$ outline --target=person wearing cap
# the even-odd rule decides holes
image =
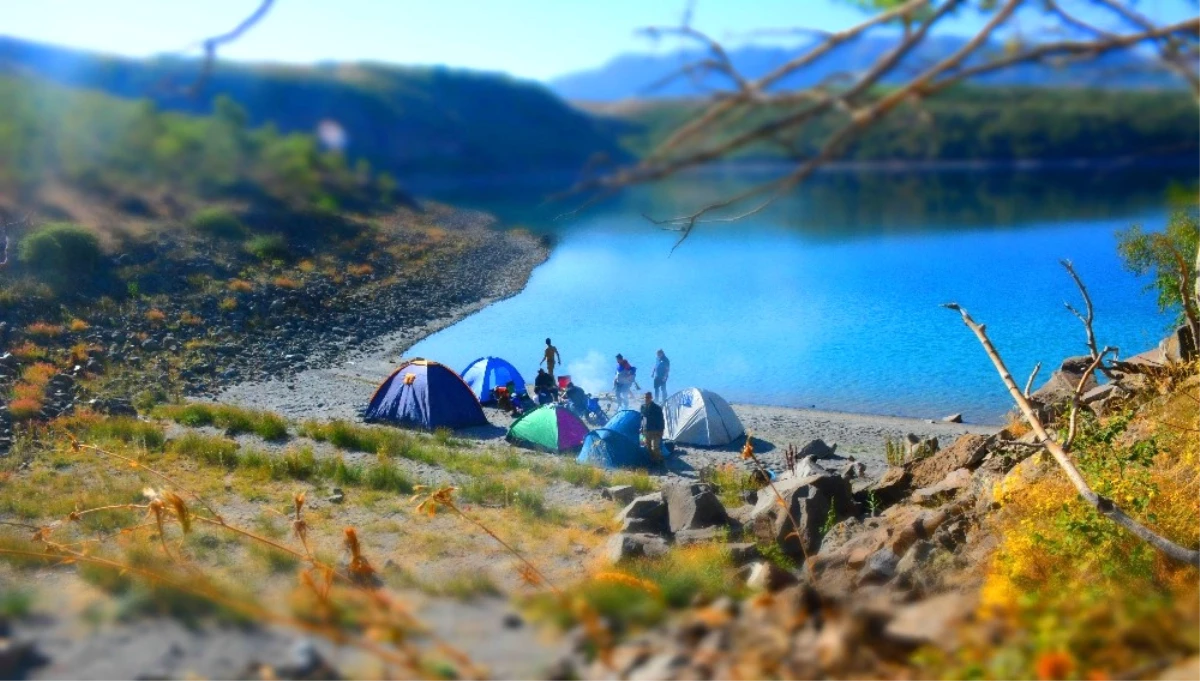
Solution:
[[[662,408],[654,402],[652,393],[647,391],[644,395],[644,403],[640,410],[642,417],[642,434],[645,440],[646,447],[654,463],[659,464],[663,463],[662,446],[662,440],[665,427],[665,420]]]

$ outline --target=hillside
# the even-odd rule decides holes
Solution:
[[[900,110],[848,148],[841,158],[854,161],[1065,160],[1146,157],[1194,159],[1200,150],[1200,131],[1197,127],[1195,103],[1187,93],[1171,91],[1133,91],[972,87],[956,89],[925,102],[920,109]],[[630,101],[586,106],[589,110],[622,123],[621,142],[632,155],[641,156],[698,113],[703,104],[695,99]],[[840,119],[829,114],[806,125],[788,140],[790,146],[760,144],[744,150],[738,158],[773,159],[793,154],[803,157],[814,155]],[[763,120],[769,112],[758,112],[721,131],[718,139],[738,133]]]
[[[372,64],[335,64],[312,66],[218,64],[204,87],[197,94],[189,91],[202,69],[196,60],[171,59],[135,60],[101,55],[0,37],[0,74],[23,74],[75,87],[102,91],[123,98],[148,98],[163,110],[209,114],[219,96],[228,95],[246,110],[250,125],[274,124],[281,132],[314,132],[321,121],[333,121],[346,133],[346,155],[397,174],[403,182],[405,174],[439,172],[511,172],[554,169],[577,170],[596,154],[621,156],[613,141],[590,117],[567,106],[543,86],[498,75],[438,68],[400,67]]]
[[[586,101],[614,101],[631,98],[669,98],[702,96],[716,89],[730,89],[734,83],[717,73],[695,78],[685,77],[654,87],[685,64],[699,61],[707,55],[698,50],[677,50],[660,54],[627,54],[616,57],[597,69],[562,76],[549,82],[551,89],[564,99]],[[1128,53],[1111,53],[1098,59],[1060,68],[1037,65],[1024,65],[975,79],[975,85],[1129,89],[1175,88],[1181,86],[1172,74],[1139,55]],[[779,82],[775,89],[784,90],[811,87],[841,73],[853,74],[869,67],[895,45],[895,37],[875,36],[860,38],[838,47],[803,71]],[[746,78],[760,77],[808,48],[807,42],[791,47],[749,45],[728,49],[731,62]],[[952,36],[937,36],[929,39],[900,64],[882,84],[893,84],[917,65],[937,62],[962,46],[966,39]],[[1003,51],[1003,47],[995,45],[980,51],[984,55]]]

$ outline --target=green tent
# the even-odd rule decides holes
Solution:
[[[580,419],[567,409],[556,404],[549,404],[541,407],[522,416],[513,423],[508,432],[509,441],[556,452],[578,448],[582,443],[588,432],[588,428]]]

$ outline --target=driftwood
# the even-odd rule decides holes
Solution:
[[[1160,535],[1131,517],[1114,504],[1112,500],[1099,495],[1089,486],[1063,446],[1053,440],[1047,431],[1034,408],[1016,383],[1000,355],[987,335],[985,326],[974,321],[965,309],[955,303],[946,303],[944,307],[959,312],[965,325],[975,334],[1021,412],[1039,439],[1041,444],[1052,456],[1084,500],[1100,513],[1127,530],[1173,560],[1200,567],[1200,551],[1183,547]],[[1106,348],[1092,363],[1096,366],[1110,349]],[[1081,390],[1086,381],[1081,381],[1077,391]],[[1073,439],[1073,433],[1067,437]]]

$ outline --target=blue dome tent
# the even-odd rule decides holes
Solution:
[[[469,386],[453,370],[437,362],[417,359],[404,363],[380,384],[363,415],[366,421],[384,421],[430,429],[442,427],[459,428],[488,424],[477,399]]]
[[[647,450],[639,443],[641,416],[639,412],[631,410],[621,410],[614,415],[605,426],[589,433],[585,440],[576,462],[606,468],[651,468],[654,464]]]
[[[462,379],[471,389],[481,403],[485,404],[495,401],[491,393],[494,388],[504,386],[510,381],[514,383],[518,394],[527,394],[526,383],[515,367],[504,359],[489,356],[477,359],[470,363],[461,374]]]

